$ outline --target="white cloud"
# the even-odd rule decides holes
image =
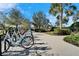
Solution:
[[[52,15],[48,13],[46,13],[46,15],[47,17],[45,18],[49,19],[52,25],[55,25],[56,21],[56,18]]]
[[[0,3],[0,11],[4,12],[8,11],[12,8],[16,6],[16,4],[12,3],[14,4],[8,3]],[[2,21],[3,18],[4,17],[0,16],[0,22],[3,23],[3,19]]]
[[[0,3],[0,11],[5,11],[7,8],[7,10],[16,6],[16,4],[14,3]]]

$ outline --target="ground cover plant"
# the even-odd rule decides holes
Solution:
[[[71,35],[70,35],[64,38],[64,41],[68,42],[79,47],[79,34],[73,34]]]

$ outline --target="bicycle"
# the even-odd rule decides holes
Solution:
[[[28,36],[26,31],[22,36],[22,34],[18,32],[17,34],[14,29],[14,33],[13,31],[12,36],[8,31],[6,34],[3,41],[4,43],[5,48],[4,49],[3,53],[7,51],[9,51],[7,50],[11,47],[9,46],[21,46],[26,49],[28,49],[33,46],[34,42],[34,40],[33,35],[31,30],[29,31],[28,31],[30,35],[29,34]]]
[[[4,40],[5,35],[5,33],[2,37],[4,38],[2,38],[3,40],[1,40],[2,47],[1,51],[2,49],[2,53],[7,52],[10,47],[10,44],[8,40]]]

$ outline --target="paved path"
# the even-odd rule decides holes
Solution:
[[[40,39],[48,44],[49,47],[51,47],[51,49],[49,53],[53,53],[54,55],[67,56],[79,56],[79,47],[77,47],[73,45],[63,41],[64,36],[53,36],[42,33],[34,33],[35,36],[39,37],[39,39]]]
[[[18,56],[16,55],[21,56],[19,55],[28,56],[76,56],[74,55],[78,56],[77,55],[79,56],[79,47],[77,47],[73,45],[63,41],[64,36],[53,36],[43,33],[38,33],[34,32],[33,35],[34,33],[35,42],[34,46],[29,49],[25,49],[21,47],[12,47],[7,51],[9,52],[2,54],[5,55],[9,55]]]

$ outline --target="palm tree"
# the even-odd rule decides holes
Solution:
[[[78,31],[77,22],[79,19],[79,9],[74,15],[72,19],[73,21],[74,27],[73,28],[77,31]]]
[[[76,23],[79,18],[79,9],[74,15],[72,20],[73,20],[74,23]]]
[[[68,3],[63,3],[65,4],[61,3],[55,3],[51,4],[51,6],[49,12],[50,13],[54,15],[55,17],[56,15],[56,17],[59,21],[59,23],[60,27],[59,25],[60,29],[62,29],[62,24],[63,22],[67,22],[69,16],[73,15],[75,13],[72,11],[77,9],[76,6],[72,5],[74,4]],[[67,21],[64,21],[64,17],[65,19]],[[64,13],[65,15],[66,16],[63,15]]]

